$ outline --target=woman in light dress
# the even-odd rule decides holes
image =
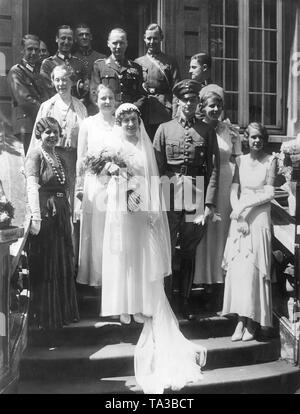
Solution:
[[[62,132],[61,136],[55,148],[58,155],[65,160],[68,173],[70,196],[70,203],[73,214],[76,209],[76,200],[74,196],[76,169],[77,149],[77,145],[79,129],[81,123],[87,116],[87,110],[80,100],[70,94],[73,83],[72,78],[73,70],[68,66],[62,65],[54,67],[51,75],[51,79],[57,93],[53,97],[42,103],[38,112],[35,124],[43,117],[52,117],[57,120],[61,128]],[[30,147],[36,146],[36,139],[33,132],[31,140]],[[74,221],[76,221],[76,217],[73,215]]]
[[[252,122],[246,129],[245,136],[248,141],[250,153],[237,158],[230,198],[232,208],[230,228],[224,254],[223,266],[226,272],[224,297],[222,315],[233,314],[238,314],[238,322],[234,333],[232,337],[232,341],[242,340],[247,341],[254,339],[256,329],[259,325],[267,327],[272,326],[271,286],[270,276],[271,258],[271,233],[270,202],[274,195],[274,183],[276,172],[276,159],[271,155],[264,153],[264,147],[268,141],[268,136],[266,128],[260,124]]]
[[[164,291],[164,277],[171,273],[171,256],[169,231],[166,213],[161,206],[158,184],[159,176],[152,145],[141,120],[139,110],[132,104],[122,104],[116,111],[116,125],[113,131],[113,138],[118,143],[120,153],[126,154],[127,169],[130,173],[126,180],[121,172],[118,176],[114,175],[110,180],[107,189],[108,196],[103,245],[102,292],[101,316],[120,315],[121,322],[127,324],[131,322],[131,314],[136,322],[145,323],[135,350],[134,360],[136,381],[145,393],[163,393],[165,388],[180,389],[190,382],[196,382],[201,379],[201,368],[206,362],[206,349],[187,340],[180,332],[177,319],[172,311]]]
[[[99,111],[96,115],[86,118],[82,123],[79,131],[77,157],[77,166],[76,195],[82,202],[80,212],[76,212],[80,219],[81,226],[80,231],[79,261],[77,279],[78,283],[97,287],[101,286],[102,276],[102,247],[106,209],[107,195],[106,191],[107,185],[107,176],[103,174],[99,177],[86,171],[84,166],[86,157],[96,154],[104,148],[113,145],[111,141],[111,131],[114,124],[115,99],[112,90],[100,83],[97,90],[97,104]]]
[[[241,141],[238,131],[231,125],[224,121],[218,121],[223,109],[223,101],[222,97],[213,91],[209,91],[201,96],[200,103],[201,112],[204,116],[203,120],[210,125],[216,130],[217,137],[220,155],[220,167],[219,186],[216,205],[216,211],[220,216],[221,220],[217,221],[210,221],[207,225],[206,233],[197,248],[195,264],[194,283],[207,285],[207,292],[211,288],[224,283],[224,272],[221,266],[230,223],[230,214],[231,210],[230,201],[230,189],[232,182],[234,170],[235,157],[241,154]]]

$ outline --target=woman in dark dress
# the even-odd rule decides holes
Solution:
[[[31,222],[29,244],[29,263],[33,294],[32,313],[38,326],[47,330],[58,329],[79,319],[75,286],[73,252],[71,233],[71,213],[68,198],[68,190],[67,175],[64,160],[58,157],[55,151],[55,147],[60,137],[61,129],[57,121],[50,117],[45,117],[36,122],[35,135],[38,140],[37,145],[28,152],[25,163],[25,170],[27,182],[27,191],[31,217]]]

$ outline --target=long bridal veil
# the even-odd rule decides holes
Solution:
[[[171,273],[171,251],[168,221],[159,186],[159,176],[152,144],[141,121],[139,141],[136,146],[132,145],[123,137],[121,128],[116,126],[113,131],[113,139],[120,144],[120,148],[130,153],[137,178],[144,184],[138,186],[141,197],[141,212],[125,212],[117,206],[116,195],[125,183],[112,178],[108,189],[108,197],[106,221],[104,233],[103,260],[103,288],[106,293],[102,297],[103,301],[102,306],[103,314],[114,314],[127,313],[132,314],[140,312],[146,316],[142,332],[135,348],[134,359],[135,376],[137,383],[145,393],[162,394],[167,387],[177,391],[189,383],[197,382],[202,379],[201,367],[205,365],[206,359],[206,349],[186,339],[180,331],[178,321],[171,308],[164,291],[164,278]],[[124,300],[123,292],[126,288],[129,292]],[[136,302],[133,297],[138,294],[142,297]],[[128,281],[135,274],[134,283]],[[115,296],[114,291],[119,291]]]

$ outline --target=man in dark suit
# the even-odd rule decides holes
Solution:
[[[144,56],[138,58],[134,61],[143,67],[143,87],[147,95],[147,99],[144,111],[144,119],[146,129],[151,140],[153,140],[156,131],[159,125],[172,119],[172,115],[173,107],[172,108],[173,98],[172,89],[180,80],[179,68],[175,59],[164,54],[161,50],[161,43],[163,39],[163,33],[161,27],[155,23],[151,23],[146,29],[144,36],[144,40],[147,52]]]
[[[154,138],[153,144],[160,175],[168,180],[163,180],[163,187],[168,215],[171,239],[172,257],[173,261],[172,268],[174,269],[175,248],[178,240],[180,245],[181,264],[180,269],[180,292],[184,314],[188,316],[189,311],[188,302],[194,274],[194,265],[196,248],[204,233],[207,220],[213,218],[218,187],[219,167],[219,151],[215,130],[199,119],[194,116],[199,99],[198,96],[201,85],[195,81],[187,79],[176,84],[172,93],[178,98],[179,104],[178,114],[176,118],[159,126]],[[166,294],[172,299],[172,276],[166,286]]]
[[[110,87],[114,91],[117,106],[127,102],[135,104],[140,109],[141,109],[146,98],[142,85],[143,80],[142,69],[138,64],[126,58],[125,53],[128,45],[126,32],[123,29],[117,28],[111,31],[108,37],[108,46],[111,51],[111,55],[106,59],[99,59],[95,61],[93,68],[90,87],[90,91],[91,99],[96,103],[97,88],[100,83]]]
[[[36,116],[39,108],[42,102],[49,98],[45,82],[39,72],[40,56],[39,58],[40,46],[39,38],[35,35],[27,34],[23,37],[21,45],[22,47],[22,60],[11,68],[7,77],[8,86],[12,97],[12,121],[13,133],[17,138],[23,142],[25,155],[28,149]]]
[[[64,64],[71,67],[73,73],[72,77],[73,85],[71,94],[79,99],[83,99],[87,95],[89,90],[88,69],[87,63],[70,53],[73,45],[73,31],[71,27],[66,25],[63,25],[58,28],[56,36],[56,42],[58,46],[58,49],[55,55],[49,57],[42,62],[40,72],[41,74],[46,80],[50,95],[54,96],[56,92],[51,80],[51,73],[55,66]]]

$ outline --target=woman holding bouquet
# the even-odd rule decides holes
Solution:
[[[159,175],[151,142],[142,123],[139,110],[132,104],[127,103],[120,106],[116,111],[116,125],[112,131],[119,162],[108,164],[111,177],[107,189],[108,199],[103,244],[102,293],[101,316],[120,315],[121,323],[130,324],[132,314],[135,322],[144,323],[144,327],[135,350],[135,370],[136,380],[145,393],[163,393],[164,388],[180,389],[188,383],[198,381],[202,376],[200,367],[205,364],[207,350],[187,340],[180,332],[177,320],[171,309],[164,291],[164,278],[171,273],[171,252],[168,223],[166,213],[162,208],[159,187]]]
[[[97,90],[97,104],[99,111],[96,115],[86,118],[82,123],[79,131],[76,168],[77,172],[76,189],[76,196],[82,201],[81,210],[76,212],[81,224],[80,235],[79,260],[77,282],[81,284],[86,284],[92,286],[101,286],[102,274],[102,248],[107,196],[106,192],[108,176],[104,173],[99,175],[93,174],[86,170],[85,166],[87,157],[92,157],[97,155],[101,150],[112,146],[111,137],[111,133],[114,123],[115,99],[112,90],[100,83]]]
[[[248,341],[254,339],[256,329],[258,325],[265,326],[272,326],[271,291],[270,271],[271,265],[271,233],[270,202],[274,195],[274,183],[276,172],[276,158],[265,153],[264,147],[268,141],[268,134],[266,128],[259,123],[253,122],[245,129],[245,137],[249,145],[250,153],[237,158],[230,198],[232,208],[230,229],[224,253],[223,266],[226,272],[224,299],[222,312],[224,315],[233,313],[238,315],[238,322],[231,341]]]

